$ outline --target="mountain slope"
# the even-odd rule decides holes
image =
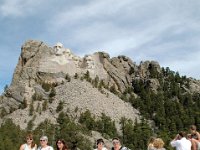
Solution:
[[[180,76],[178,72],[171,71],[169,68],[161,68],[158,62],[152,61],[141,62],[138,66],[129,58],[125,56],[121,56],[110,58],[109,54],[102,52],[97,52],[90,55],[86,55],[82,58],[72,53],[71,50],[64,48],[60,42],[53,48],[40,41],[30,40],[25,43],[22,47],[22,51],[14,73],[12,83],[0,97],[0,113],[1,117],[0,122],[1,124],[6,122],[7,118],[11,118],[15,124],[20,126],[21,129],[29,130],[33,130],[38,137],[39,131],[45,127],[48,134],[52,136],[61,135],[60,129],[65,130],[67,134],[65,138],[70,141],[73,146],[73,141],[67,137],[73,136],[74,141],[79,142],[77,135],[93,138],[97,138],[93,130],[100,132],[100,135],[108,139],[115,135],[121,136],[124,143],[133,149],[145,149],[146,143],[148,139],[151,135],[157,135],[161,137],[168,143],[173,136],[180,130],[187,130],[189,125],[194,124],[200,128],[199,112],[200,104],[200,81],[195,79],[184,76]],[[47,123],[51,128],[47,130]],[[141,141],[144,144],[136,144]],[[57,134],[50,132],[51,131],[57,132]]]

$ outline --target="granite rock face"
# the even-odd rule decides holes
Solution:
[[[56,109],[60,101],[64,101],[64,110],[68,111],[73,117],[78,118],[81,112],[88,110],[98,118],[103,112],[117,122],[116,123],[119,130],[119,121],[121,117],[125,117],[135,121],[136,119],[140,121],[140,116],[138,110],[134,109],[129,103],[125,102],[117,96],[106,89],[99,90],[90,83],[81,79],[88,71],[92,80],[98,77],[99,82],[101,79],[109,88],[114,86],[119,95],[132,85],[133,80],[141,80],[153,90],[155,94],[160,85],[158,79],[151,77],[151,71],[162,72],[161,68],[157,61],[148,61],[142,62],[138,65],[129,58],[125,56],[121,56],[110,58],[109,54],[102,52],[97,52],[90,55],[86,55],[82,58],[73,54],[71,50],[64,47],[61,43],[57,43],[54,47],[50,47],[41,41],[29,40],[22,45],[20,57],[13,76],[12,83],[0,98],[0,111],[4,111],[8,114],[0,119],[0,123],[6,118],[12,118],[14,122],[24,129],[27,125],[27,122],[33,119],[28,115],[29,109],[29,105],[33,103],[34,108],[41,107],[45,100],[52,98],[53,103],[48,103],[47,111],[38,112],[34,112],[35,118],[34,124],[37,125],[46,119],[48,119],[53,123],[55,123],[58,116]],[[191,79],[190,86],[191,87],[190,92],[200,92],[200,82],[195,80]],[[51,96],[52,92],[52,87],[49,89],[44,87],[47,85],[53,85],[54,89],[55,95]],[[24,101],[26,101],[28,107],[24,109],[19,109]],[[75,75],[80,78],[75,79]],[[71,79],[66,79],[67,77]]]
[[[129,73],[130,68],[136,68],[136,65],[128,58],[124,56],[120,56],[115,58],[110,58],[109,54],[102,52],[97,52],[91,55],[86,55],[82,58],[73,54],[69,49],[64,48],[60,42],[52,48],[40,41],[31,40],[22,45],[21,54],[13,76],[12,82],[10,86],[1,97],[0,106],[0,110],[4,109],[8,114],[3,118],[12,118],[15,123],[20,125],[22,128],[26,128],[27,122],[30,121],[30,116],[28,115],[29,107],[23,109],[19,109],[20,106],[25,100],[29,106],[33,101],[33,97],[37,97],[34,99],[41,99],[33,102],[33,103],[35,110],[38,105],[42,105],[42,102],[49,99],[50,91],[45,91],[43,84],[56,85],[55,90],[56,94],[53,103],[48,103],[48,108],[45,112],[39,113],[35,112],[36,117],[35,122],[36,125],[43,121],[45,118],[50,119],[54,124],[57,116],[56,109],[57,105],[62,100],[65,104],[65,109],[73,111],[71,112],[74,116],[74,109],[80,109],[75,115],[79,116],[80,113],[89,110],[96,116],[100,116],[103,112],[119,123],[119,119],[124,116],[132,120],[139,119],[139,112],[133,108],[130,104],[123,101],[117,96],[105,89],[101,92],[96,88],[92,87],[91,83],[77,79],[72,79],[76,73],[79,77],[83,76],[88,71],[93,80],[96,76],[105,83],[108,87],[115,86],[119,93],[124,91],[130,85],[132,77]],[[66,82],[66,76],[71,78],[70,82]]]

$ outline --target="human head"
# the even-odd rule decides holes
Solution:
[[[112,141],[114,149],[119,149],[121,146],[120,139],[116,137],[112,139]]]
[[[190,128],[191,133],[196,133],[196,126],[195,125],[191,125]]]
[[[63,48],[63,44],[59,42],[57,43],[56,44],[54,47],[55,50],[61,50],[59,49]]]
[[[44,147],[47,145],[48,141],[48,137],[46,136],[42,136],[40,139],[40,144],[43,148]]]
[[[64,139],[58,139],[56,142],[56,144],[57,150],[61,150],[59,149],[63,150],[67,150],[68,148],[68,147],[65,142]]]
[[[156,138],[152,136],[152,137],[149,138],[148,145],[152,144],[150,145],[152,145]]]
[[[103,139],[99,138],[101,139],[97,139],[96,144],[97,142],[97,147],[98,149],[102,149],[104,144],[104,143]]]
[[[191,139],[192,138],[191,134],[187,134],[187,139]]]
[[[35,145],[33,138],[33,135],[31,134],[27,134],[26,139],[27,144],[30,144],[31,146],[32,149]]]
[[[153,143],[154,142],[156,138],[152,136],[151,138],[150,136],[148,143]]]
[[[186,137],[186,133],[184,131],[180,131],[182,132],[179,132],[179,135],[180,139],[184,137]]]
[[[159,148],[163,148],[164,144],[164,141],[160,138],[156,138],[153,143],[153,146],[158,149]]]

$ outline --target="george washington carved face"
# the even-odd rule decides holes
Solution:
[[[54,46],[54,50],[57,52],[63,48],[63,44],[59,42]]]

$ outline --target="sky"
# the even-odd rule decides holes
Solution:
[[[47,45],[52,46],[59,42],[63,43],[64,47],[70,49],[75,55],[82,56],[99,51],[104,51],[108,53],[113,57],[120,55],[124,55],[129,57],[138,65],[140,61],[153,60],[159,62],[161,67],[168,67],[175,72],[178,71],[181,76],[185,75],[196,79],[200,79],[200,54],[200,0],[109,0],[38,0],[1,0],[0,11],[0,93],[3,92],[5,85],[10,85],[14,71],[18,61],[21,51],[21,46],[28,40],[32,39],[42,41]]]

